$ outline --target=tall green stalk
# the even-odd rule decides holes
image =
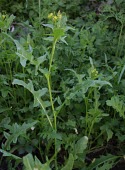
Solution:
[[[54,105],[52,94],[51,79],[51,72],[52,64],[54,56],[56,44],[57,43],[57,39],[56,38],[53,42],[52,49],[50,57],[49,68],[49,73],[47,77],[47,81],[49,92],[50,100],[53,114],[54,120],[54,130],[56,134],[57,131],[57,119],[56,121],[57,118]],[[57,170],[57,161],[56,157],[57,153],[56,148],[56,136],[55,138],[55,167]]]

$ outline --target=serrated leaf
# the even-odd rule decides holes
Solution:
[[[7,117],[3,119],[2,120],[0,123],[0,127],[4,127],[10,123],[11,122],[10,117]],[[0,111],[0,113],[1,113],[1,112]]]
[[[26,84],[23,80],[15,79],[14,79],[12,83],[13,85],[17,84],[15,85],[20,85],[27,89],[28,90],[32,93],[34,92],[34,88],[31,80],[30,79],[28,84]]]
[[[35,91],[33,85],[32,81],[30,79],[28,84],[27,84],[23,81],[18,79],[14,79],[13,83],[11,84],[15,84],[20,85],[27,89],[28,90],[33,94],[34,98],[34,107],[36,107],[40,104],[44,110],[45,112],[44,104],[42,103],[44,103],[41,98],[44,94],[45,96],[45,93],[49,90],[46,88],[42,88],[41,90]]]
[[[121,117],[125,118],[124,111],[125,113],[125,106],[124,101],[120,100],[119,96],[113,96],[111,99],[106,101],[106,104],[109,106],[113,107],[113,109],[114,109],[119,113],[120,117]]]
[[[90,164],[90,166],[86,169],[89,170],[94,170],[96,168],[101,167],[99,166],[105,167],[103,165],[108,162],[108,163],[113,165],[112,161],[113,163],[117,158],[118,160],[118,156],[114,156],[114,155],[109,154],[105,156],[102,156],[94,161],[94,162]],[[107,168],[106,170],[108,170]]]
[[[79,89],[78,90],[82,89],[82,93],[85,94],[88,90],[90,87],[96,87],[100,89],[101,87],[102,89],[102,86],[108,85],[112,87],[111,83],[110,83],[107,81],[97,80],[93,80],[89,79],[85,80],[83,79],[85,75],[83,74],[77,74],[74,70],[70,69],[65,69],[68,70],[69,70],[73,72],[77,78],[78,80],[78,84],[77,84]]]
[[[45,109],[46,105],[47,104],[48,106],[48,101],[47,103],[43,101],[41,98],[47,91],[47,88],[43,88],[42,90],[34,91],[34,88],[31,80],[30,79],[28,84],[27,84],[23,81],[18,79],[14,79],[13,84],[21,85],[22,86],[27,89],[33,94],[34,98],[34,107],[36,107],[40,105],[42,108],[44,112],[45,113],[48,120],[51,126],[52,127],[53,127],[50,119],[48,115],[47,114],[46,107]],[[46,73],[45,76],[47,76]]]
[[[112,162],[106,162],[102,165],[97,167],[96,170],[111,170],[112,166],[113,168],[114,161],[110,161]]]
[[[60,40],[61,41],[67,45],[68,45],[68,44],[65,39],[67,37],[65,36],[63,37],[61,37]]]
[[[34,100],[34,107],[36,107],[41,104],[42,104],[42,108],[44,109],[45,107],[44,103],[41,98],[44,94],[45,95],[48,90],[47,88],[42,88],[41,90],[35,91],[33,92]]]
[[[34,56],[33,58],[32,52],[26,51],[22,45],[16,40],[12,39],[14,42],[16,46],[17,50],[16,54],[20,57],[20,62],[23,67],[27,66],[26,65],[27,60],[31,62],[32,63]]]
[[[46,61],[46,56],[48,55],[44,54],[46,55],[40,56],[39,59],[38,57],[36,61],[33,61],[33,65],[34,64],[36,68],[35,69],[35,75],[37,75],[37,72],[40,65],[41,64],[45,61]]]
[[[23,123],[22,125],[19,125],[16,123],[11,126],[10,125],[6,125],[6,129],[7,129],[11,132],[6,133],[8,132],[4,132],[4,136],[5,135],[7,139],[5,143],[5,148],[8,150],[10,150],[10,146],[12,142],[15,143],[16,143],[18,137],[21,135],[25,134],[28,129],[34,126],[37,122],[36,120],[35,122],[29,123],[25,124],[27,123]]]

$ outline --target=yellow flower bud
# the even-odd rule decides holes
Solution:
[[[91,78],[95,78],[94,79],[98,77],[98,70],[97,72],[96,68],[91,68],[91,70],[90,74]]]
[[[53,16],[53,21],[57,21],[58,17],[57,16]]]
[[[50,13],[48,16],[49,19],[53,18],[53,13]]]

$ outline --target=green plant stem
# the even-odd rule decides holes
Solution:
[[[49,74],[51,73],[52,63],[53,62],[54,53],[55,53],[55,47],[56,47],[57,39],[56,39],[53,41],[53,45],[52,45],[52,52],[51,52],[51,56],[50,56],[50,63],[49,63]],[[49,76],[50,76],[50,75]]]
[[[93,121],[97,118],[95,117],[91,123],[88,134],[88,138],[89,138],[93,128],[94,124],[95,121]]]
[[[86,136],[88,132],[88,122],[89,118],[88,111],[88,101],[91,94],[93,90],[93,88],[91,89],[90,90],[87,98],[83,99],[85,100],[86,114],[85,120],[86,124],[86,128],[85,132]]]
[[[52,97],[52,93],[50,81],[50,77],[48,77],[47,80],[49,92],[51,105],[53,113],[54,119],[54,130],[56,130],[56,117],[55,110]]]
[[[53,130],[53,126],[49,117],[47,114],[47,113],[41,101],[37,98],[37,100],[44,112],[50,124],[50,125],[52,128]]]
[[[49,73],[47,77],[47,81],[49,92],[50,100],[53,114],[54,120],[54,126],[55,134],[57,131],[57,123],[56,119],[57,119],[55,110],[53,100],[52,94],[51,81],[51,71],[53,59],[55,51],[56,43],[57,43],[57,39],[56,38],[53,42],[51,54],[50,58],[49,67]],[[57,161],[56,154],[57,156],[56,152],[57,154],[56,147],[56,136],[55,138],[55,169],[57,169]]]
[[[53,101],[52,94],[51,81],[51,71],[53,59],[55,50],[56,42],[57,44],[57,39],[55,39],[52,46],[52,50],[50,58],[49,69],[49,74],[47,80],[49,92],[51,105],[53,113],[54,119],[54,130],[56,131],[57,130],[56,123],[56,115]]]

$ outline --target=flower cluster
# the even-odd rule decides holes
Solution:
[[[61,19],[62,17],[62,13],[61,15],[60,10],[57,14],[56,16],[54,13],[50,13],[48,16],[48,19],[50,19],[54,21],[55,22]]]
[[[93,67],[89,69],[89,74],[92,79],[96,79],[98,76],[98,70],[97,72],[96,68]]]
[[[93,78],[97,78],[98,76],[98,70],[97,72],[96,68],[95,68],[91,70],[91,75]]]

